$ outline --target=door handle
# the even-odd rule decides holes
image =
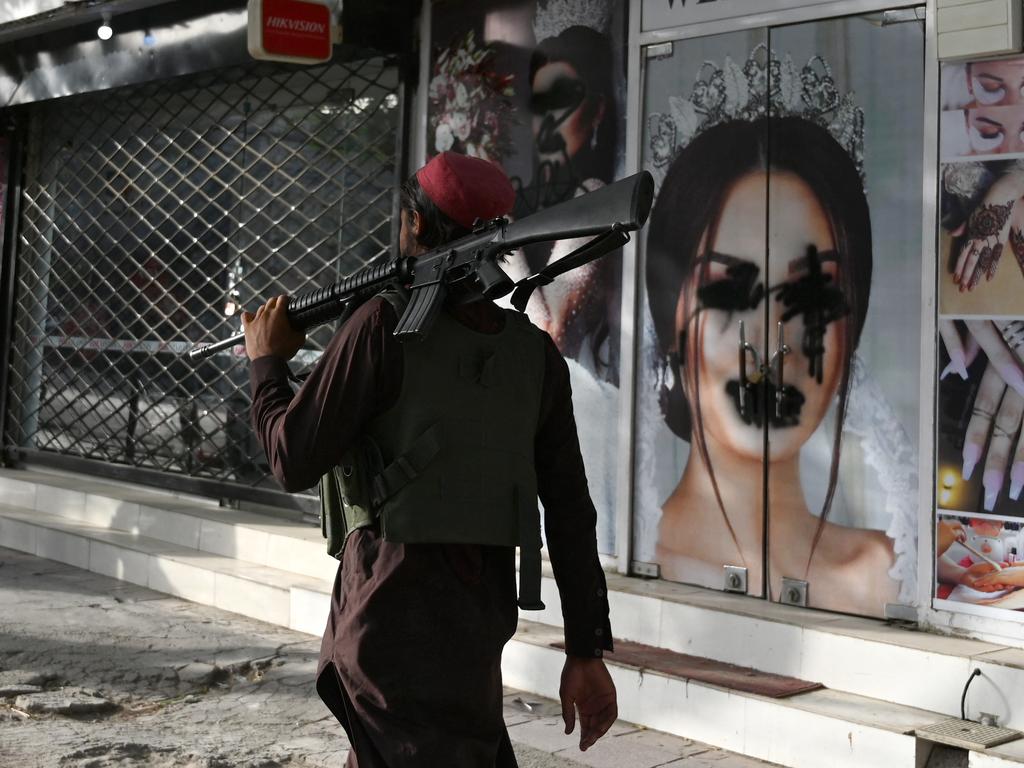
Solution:
[[[777,325],[777,347],[770,360],[768,366],[773,378],[775,387],[775,400],[776,418],[783,419],[784,367],[785,356],[791,353],[791,349],[784,341],[784,324],[780,321]]]
[[[748,411],[748,405],[747,396],[749,391],[761,378],[763,374],[760,358],[757,348],[746,340],[744,321],[739,320],[739,345],[738,349],[739,383],[738,397],[741,413],[746,415]],[[753,354],[755,372],[753,377],[748,376],[747,365],[747,353]]]

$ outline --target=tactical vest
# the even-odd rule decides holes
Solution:
[[[506,311],[504,330],[492,335],[468,329],[443,310],[425,339],[403,343],[402,389],[394,406],[369,423],[359,444],[321,482],[322,522],[330,553],[340,559],[348,534],[379,519],[382,535],[386,540],[407,543],[466,543],[520,547],[520,608],[540,610],[544,607],[540,599],[540,530],[534,450],[545,361],[542,335],[523,314]],[[391,292],[383,294],[401,316],[406,297]]]

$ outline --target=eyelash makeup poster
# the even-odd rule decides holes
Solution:
[[[804,582],[809,606],[880,617],[888,604],[915,601],[921,277],[923,30],[919,23],[880,26],[865,18],[848,18],[674,41],[672,54],[645,59],[643,163],[659,184],[654,208],[641,240],[645,319],[638,379],[634,509],[634,559],[657,564],[664,579],[723,589],[728,565],[747,569],[747,593],[779,601],[785,578]]]
[[[1024,441],[1020,438],[1024,409],[1024,57],[942,65],[939,272],[939,357],[938,376],[935,599],[950,608],[975,613],[1024,609],[1024,541],[1021,530],[1024,513]]]
[[[622,178],[625,133],[625,71],[626,3],[603,0],[582,4],[569,0],[511,3],[488,0],[473,3],[439,0],[432,5],[426,148],[428,158],[445,150],[483,157],[503,166],[518,193],[513,217],[522,217]],[[616,252],[571,272],[535,292],[526,310],[532,321],[550,334],[569,365],[575,416],[591,495],[598,513],[598,551],[614,555],[615,510],[618,442],[621,291],[621,253]],[[504,267],[513,279],[524,277],[575,249],[582,241],[561,241],[554,247],[543,243],[514,253]]]

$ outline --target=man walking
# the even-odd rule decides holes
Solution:
[[[400,343],[393,334],[407,297],[393,290],[364,303],[335,335],[307,380],[293,393],[287,363],[305,341],[287,322],[287,297],[277,297],[243,318],[251,375],[253,422],[277,481],[289,492],[309,488],[320,480],[324,504],[343,506],[349,528],[334,586],[317,675],[317,691],[345,728],[352,746],[348,768],[509,768],[517,765],[502,717],[501,652],[518,624],[515,544],[520,546],[519,608],[540,608],[538,496],[544,508],[544,531],[564,615],[566,655],[559,692],[567,734],[580,718],[580,749],[586,749],[605,733],[617,715],[615,689],[601,656],[612,647],[606,588],[596,549],[596,514],[588,492],[572,409],[568,370],[551,339],[521,315],[470,295],[451,294],[425,340]],[[402,185],[401,255],[416,256],[468,233],[475,222],[508,214],[515,196],[502,170],[484,160],[442,152]]]

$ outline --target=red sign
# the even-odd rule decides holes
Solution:
[[[249,51],[255,58],[304,63],[321,63],[330,60],[332,51],[332,21],[330,7],[314,0],[248,0]]]

